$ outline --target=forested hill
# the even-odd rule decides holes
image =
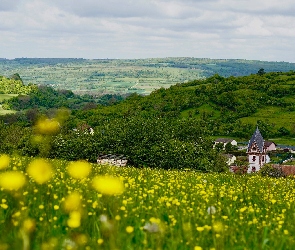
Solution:
[[[103,119],[110,119],[110,117],[121,117],[121,118],[133,116],[148,117],[164,117],[199,120],[206,122],[207,126],[213,135],[217,135],[232,136],[240,138],[248,139],[257,124],[266,138],[286,136],[295,136],[295,72],[292,71],[284,73],[278,72],[256,74],[240,77],[231,77],[225,78],[219,75],[215,75],[204,80],[197,80],[182,84],[178,84],[166,89],[161,88],[144,97],[134,94],[122,102],[114,106],[99,108],[95,110],[87,111],[81,111],[76,113],[77,118],[87,120],[90,125],[95,126]]]

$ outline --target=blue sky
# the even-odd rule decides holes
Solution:
[[[0,58],[33,57],[122,58],[180,57],[249,59],[258,60],[295,62],[295,0],[290,0],[275,1],[271,0],[138,0],[104,0],[0,0]]]

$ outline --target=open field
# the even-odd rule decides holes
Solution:
[[[295,243],[294,233],[295,229],[295,198],[294,194],[295,182],[293,178],[281,179],[263,178],[257,175],[240,176],[229,174],[203,174],[191,171],[184,172],[144,169],[107,167],[78,162],[71,165],[64,161],[56,160],[47,161],[30,158],[10,157],[10,164],[7,156],[1,156],[0,193],[0,245],[1,249],[91,249],[241,249],[292,249]]]
[[[18,94],[0,94],[0,103],[5,100],[9,99],[13,97],[18,96]]]
[[[15,113],[17,111],[11,110],[4,110],[0,104],[0,115],[11,114]]]

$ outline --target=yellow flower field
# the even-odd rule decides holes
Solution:
[[[102,166],[85,162],[71,162],[1,155],[0,169],[0,249],[128,249],[289,249],[293,249],[295,244],[294,234],[295,230],[295,183],[293,178],[277,179],[267,178],[256,175],[241,176],[229,174],[206,174],[190,171],[170,171]]]

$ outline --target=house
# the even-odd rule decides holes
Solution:
[[[266,148],[267,153],[269,151],[275,151],[276,150],[276,146],[277,146],[274,142],[270,141],[265,141],[264,144]]]
[[[223,154],[223,156],[227,159],[226,163],[230,166],[230,165],[234,164],[234,163],[236,160],[236,156],[235,156],[232,154]]]
[[[267,145],[268,145],[264,140],[257,126],[256,130],[249,141],[247,149],[247,155],[249,164],[248,168],[247,173],[250,173],[259,171],[262,166],[266,163],[270,162],[270,158],[267,154]]]
[[[215,140],[214,143],[214,148],[217,144],[222,143],[223,145],[223,149],[225,148],[226,144],[231,143],[232,146],[237,146],[237,141],[233,139],[223,138],[219,138]]]
[[[110,154],[106,155],[102,155],[102,154],[98,156],[97,163],[103,165],[109,165],[121,167],[126,166],[126,165],[128,161],[123,155],[112,155]]]

